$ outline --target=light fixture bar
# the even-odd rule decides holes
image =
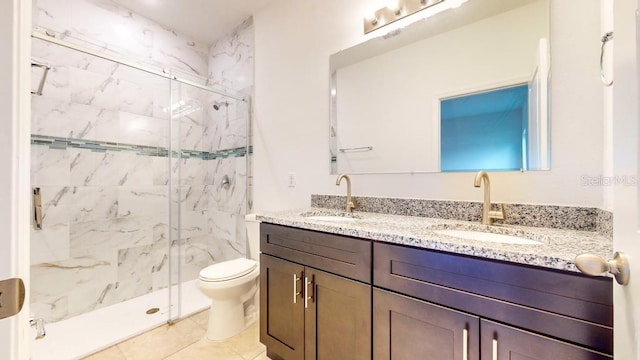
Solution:
[[[391,8],[386,6],[374,12],[373,15],[365,16],[364,23],[364,32],[365,34],[387,25],[413,14],[445,1],[446,0],[398,0],[398,4],[396,8]]]

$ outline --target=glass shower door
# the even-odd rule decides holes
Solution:
[[[40,189],[43,212],[42,229],[33,229],[31,235],[31,310],[47,323],[47,338],[34,342],[34,359],[73,358],[65,350],[88,351],[100,345],[101,338],[114,340],[128,333],[133,334],[170,320],[170,305],[165,294],[171,281],[169,248],[170,201],[170,79],[40,39],[32,39],[32,53],[34,60],[51,66],[41,96],[32,95],[32,186]]]
[[[247,205],[247,127],[249,116],[248,103],[230,96],[222,95],[206,88],[172,80],[172,135],[172,154],[171,191],[174,195],[172,217],[172,249],[181,287],[180,294],[174,294],[173,299],[179,303],[180,317],[186,316],[209,306],[210,300],[197,289],[196,284],[200,271],[211,264],[245,256],[246,240],[244,221]]]

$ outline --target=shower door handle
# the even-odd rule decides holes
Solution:
[[[41,195],[39,186],[32,189],[33,197],[33,211],[34,221],[33,225],[35,230],[40,230],[43,228],[42,224],[43,216],[42,212]]]
[[[32,90],[31,93],[38,96],[42,96],[44,87],[48,73],[48,72],[51,68],[51,66],[46,64],[40,63],[32,60],[31,63],[31,68],[35,67],[43,69],[43,73],[40,79],[39,86],[38,84],[38,89],[35,91]]]

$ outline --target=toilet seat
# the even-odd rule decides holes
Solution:
[[[258,263],[254,260],[243,258],[239,258],[237,259],[231,260],[211,265],[200,271],[199,276],[199,280],[207,282],[219,282],[226,281],[238,278],[250,273],[257,268]]]

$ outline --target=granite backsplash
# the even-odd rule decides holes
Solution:
[[[612,237],[613,218],[611,212],[596,208],[549,205],[515,204],[504,204],[507,219],[503,221],[498,220],[494,222],[515,225],[596,232],[608,237]],[[355,211],[399,215],[469,221],[481,221],[482,202],[416,199],[354,196],[357,204]],[[346,196],[312,194],[311,199],[311,207],[334,209],[343,209],[346,202]]]

